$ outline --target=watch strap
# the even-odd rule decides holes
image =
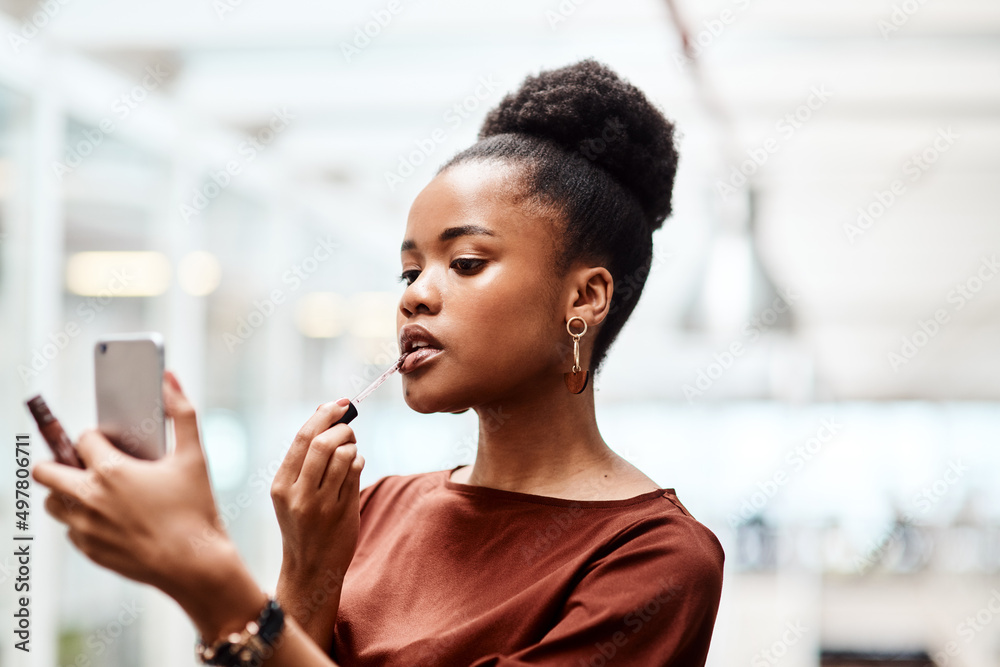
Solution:
[[[216,665],[227,667],[258,667],[272,653],[272,649],[284,626],[284,612],[274,597],[269,597],[268,602],[262,610],[257,619],[249,621],[241,632],[235,632],[211,645],[206,645],[200,636],[196,646],[196,655],[203,664]]]

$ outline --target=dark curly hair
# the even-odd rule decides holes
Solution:
[[[437,170],[439,174],[451,166],[470,161],[494,161],[519,168],[519,192],[509,193],[517,205],[526,202],[540,211],[553,211],[561,225],[563,244],[555,251],[556,276],[564,275],[575,260],[586,260],[606,267],[613,278],[614,288],[608,315],[598,330],[591,361],[591,375],[598,373],[609,348],[637,303],[652,264],[652,235],[669,215],[678,157],[674,139],[674,126],[640,91],[603,64],[589,58],[571,65],[526,77],[519,89],[506,95],[486,117],[475,144],[455,155]]]

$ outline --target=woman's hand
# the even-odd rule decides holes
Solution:
[[[256,586],[225,531],[217,513],[193,407],[182,392],[174,374],[166,372],[163,383],[164,414],[173,419],[176,445],[173,451],[157,461],[138,459],[120,451],[97,430],[88,430],[78,439],[77,450],[87,469],[81,470],[51,461],[40,462],[33,467],[33,478],[52,490],[44,505],[50,514],[69,526],[68,537],[92,561],[134,580],[153,585],[174,598],[192,618],[203,636],[238,628],[257,615],[267,596]]]
[[[332,642],[343,577],[353,557],[359,534],[359,491],[364,459],[358,454],[353,430],[346,424],[331,425],[347,413],[347,399],[342,399],[343,405],[333,402],[321,405],[298,432],[273,481],[271,495],[282,534],[283,558],[276,594],[279,601],[321,647],[328,648]]]

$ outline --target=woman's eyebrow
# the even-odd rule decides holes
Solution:
[[[459,237],[469,235],[481,235],[498,237],[497,233],[490,229],[479,225],[470,224],[461,226],[447,228],[439,236],[439,242],[444,242]],[[416,242],[412,239],[406,239],[401,246],[401,253],[410,250],[417,250]]]

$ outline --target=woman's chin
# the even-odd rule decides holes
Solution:
[[[417,386],[407,386],[404,380],[403,395],[405,403],[414,411],[423,414],[427,414],[443,412],[457,414],[467,411],[470,407],[457,401],[455,396],[446,396],[425,387]]]
[[[416,412],[423,414],[428,414],[442,411],[444,405],[434,396],[429,392],[423,391],[418,388],[412,388],[404,386],[403,396],[405,402],[409,408]]]

